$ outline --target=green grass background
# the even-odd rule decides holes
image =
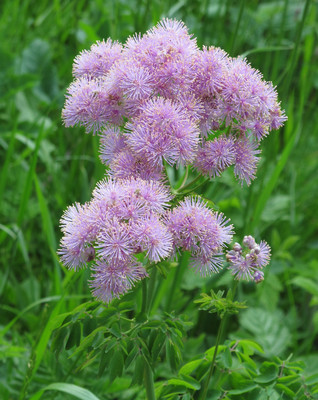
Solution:
[[[246,300],[250,309],[234,320],[228,332],[239,332],[267,345],[268,357],[271,351],[305,361],[308,369],[318,372],[318,213],[318,133],[317,90],[318,86],[317,1],[293,0],[270,1],[198,0],[165,1],[161,0],[63,0],[3,0],[0,5],[0,308],[0,399],[29,398],[40,389],[55,382],[71,383],[90,390],[101,399],[116,399],[116,387],[110,387],[108,379],[97,379],[95,363],[82,371],[74,372],[76,363],[65,353],[58,358],[49,350],[56,318],[91,298],[87,283],[89,273],[84,271],[75,275],[60,265],[56,252],[61,235],[58,226],[60,217],[67,205],[88,200],[96,182],[103,177],[105,171],[98,158],[98,138],[87,135],[79,128],[64,129],[61,119],[65,91],[71,80],[72,61],[77,54],[97,40],[108,37],[122,41],[135,32],[144,32],[164,17],[182,19],[197,38],[199,45],[212,45],[224,48],[231,56],[246,55],[253,67],[260,69],[266,80],[273,80],[288,118],[285,127],[264,140],[258,177],[248,189],[237,184],[230,173],[205,186],[201,192],[235,223],[238,240],[247,233],[266,239],[272,247],[272,262],[266,273],[265,282],[257,286],[245,284],[239,286],[239,299]],[[214,342],[218,320],[195,309],[193,301],[201,291],[228,286],[231,280],[227,273],[205,280],[195,277],[183,267],[181,275],[172,270],[162,284],[155,308],[166,307],[173,303],[176,313],[188,313],[195,324],[189,335],[199,353]],[[281,334],[278,349],[276,331],[251,329],[251,324],[262,324],[265,320]],[[70,395],[46,392],[45,399],[68,399]],[[123,388],[130,387],[126,380],[117,384]],[[124,398],[135,398],[128,388]]]

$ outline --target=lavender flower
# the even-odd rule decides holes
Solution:
[[[126,142],[118,127],[116,126],[110,126],[103,130],[100,136],[100,158],[102,162],[107,165],[114,159],[119,152],[127,147]]]
[[[145,181],[138,178],[134,179],[119,180],[105,179],[99,182],[94,190],[92,199],[83,205],[77,203],[66,210],[61,220],[61,228],[64,234],[59,251],[61,262],[69,268],[78,269],[93,261],[93,279],[92,283],[93,293],[96,297],[109,301],[130,289],[135,282],[147,276],[145,269],[138,264],[134,256],[141,252],[145,252],[150,262],[156,262],[169,257],[172,251],[172,236],[161,220],[171,198],[169,190],[163,183],[154,181]]]
[[[73,75],[77,78],[84,76],[89,76],[95,78],[99,77],[104,76],[108,73],[112,66],[116,61],[120,60],[122,51],[122,45],[117,42],[113,42],[110,38],[106,41],[97,41],[97,43],[92,45],[90,51],[84,50],[75,58],[73,66]]]
[[[169,212],[166,218],[168,230],[172,233],[174,246],[176,251],[180,249],[191,252],[192,258],[192,265],[204,276],[212,272],[217,272],[221,267],[221,263],[218,258],[222,254],[222,250],[226,243],[231,242],[233,225],[228,225],[229,220],[226,220],[223,215],[213,212],[198,198],[186,197],[173,211]]]
[[[199,149],[194,165],[202,174],[210,176],[210,178],[220,175],[224,170],[235,162],[235,149],[234,142],[233,138],[224,136],[220,136],[212,141],[205,141]]]
[[[213,47],[199,49],[196,42],[183,22],[169,19],[164,19],[146,33],[128,38],[124,45],[110,39],[96,43],[75,58],[73,68],[74,81],[68,88],[62,116],[66,127],[77,125],[84,126],[87,132],[100,135],[100,159],[106,166],[110,177],[98,182],[93,192],[91,200],[83,205],[76,203],[68,208],[61,219],[62,238],[59,253],[61,261],[69,268],[78,269],[90,262],[93,273],[91,285],[95,297],[107,302],[129,290],[136,282],[146,277],[148,272],[136,260],[136,256],[143,251],[150,262],[161,262],[182,250],[191,252],[191,266],[203,276],[222,269],[222,257],[224,246],[232,240],[233,228],[222,214],[211,211],[200,198],[186,198],[170,210],[172,196],[165,182],[165,163],[171,166],[192,165],[202,174],[214,178],[233,165],[235,177],[249,184],[255,177],[261,140],[273,130],[283,125],[286,117],[279,104],[275,87],[264,80],[260,72],[252,68],[244,58],[232,58],[223,50]],[[266,242],[256,243],[253,237],[246,237],[244,241],[245,251],[238,243],[226,255],[236,279],[252,279],[259,283],[263,278],[262,269],[270,260],[270,249]]]
[[[91,79],[85,76],[83,76],[72,83],[68,89],[65,106],[62,112],[62,116],[66,127],[77,125],[84,126],[87,132],[93,132],[93,134],[101,131],[105,127],[107,123],[117,124],[121,124],[124,111],[123,106],[119,97],[112,94],[103,87],[103,81],[96,79]]]
[[[93,269],[92,279],[90,283],[93,295],[98,299],[105,302],[109,302],[114,298],[118,298],[123,294],[132,288],[134,284],[148,276],[147,273],[142,264],[137,262],[133,259],[128,259],[126,260],[116,261],[112,260],[108,261],[103,260],[101,261],[97,261],[96,265]]]
[[[95,240],[97,233],[96,227],[88,221],[87,215],[88,205],[83,206],[75,202],[75,205],[69,206],[62,216],[60,224],[64,235],[61,241],[60,247],[58,251],[61,261],[65,265],[69,268],[77,270],[78,268],[82,268],[92,257],[92,252],[90,244]]]
[[[145,159],[140,156],[136,156],[127,146],[125,149],[117,153],[113,160],[111,161],[109,174],[115,179],[140,178],[144,180],[151,180],[158,181],[164,179],[163,172],[163,167],[155,166],[151,164]]]
[[[255,177],[256,169],[259,158],[255,156],[261,152],[257,148],[257,143],[249,140],[249,139],[242,135],[235,142],[235,162],[234,173],[241,181],[245,180],[248,186]]]
[[[261,282],[264,278],[264,273],[260,270],[269,263],[270,257],[270,248],[265,241],[261,241],[259,245],[256,242],[252,236],[244,236],[243,243],[246,248],[245,252],[238,243],[235,243],[231,251],[227,252],[226,256],[227,260],[230,264],[228,268],[231,270],[233,275],[239,280],[253,280],[257,283]]]
[[[197,148],[199,137],[199,132],[196,126],[191,120],[188,114],[177,104],[159,97],[149,101],[142,107],[140,116],[125,126],[128,130],[127,137],[127,141],[132,150],[138,155],[146,158],[149,163],[155,167],[161,167],[164,159],[170,165],[187,164],[193,162]]]
[[[133,248],[131,244],[131,237],[129,233],[129,225],[123,222],[119,222],[115,217],[103,224],[102,229],[97,238],[96,246],[97,250],[97,254],[104,259],[120,260],[124,260],[130,257],[133,252]]]
[[[160,260],[168,258],[172,252],[172,236],[163,223],[159,219],[158,217],[152,214],[149,218],[142,219],[136,224],[132,228],[133,235],[136,243],[138,247],[140,247],[141,251],[145,251],[149,259],[154,262],[159,262]]]

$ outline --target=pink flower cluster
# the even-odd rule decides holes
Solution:
[[[217,259],[226,243],[231,242],[232,226],[228,226],[222,214],[213,213],[202,201],[188,198],[172,211],[168,211],[171,196],[168,187],[160,182],[131,178],[126,180],[104,180],[98,183],[93,193],[91,200],[83,205],[77,203],[67,208],[61,220],[61,228],[64,234],[58,253],[63,264],[75,270],[91,262],[93,271],[91,285],[95,297],[107,302],[129,290],[136,282],[147,276],[145,268],[137,259],[138,254],[143,253],[149,261],[155,263],[173,256],[181,249],[190,251],[193,257],[193,261],[202,274],[217,272],[221,265],[221,260]]]
[[[257,283],[261,282],[264,278],[264,274],[262,270],[269,262],[271,253],[269,245],[265,241],[261,241],[258,245],[252,236],[245,236],[243,240],[244,250],[239,243],[235,243],[232,250],[226,253],[227,261],[230,263],[229,268],[236,279],[253,280]]]
[[[213,178],[232,165],[239,180],[249,183],[255,176],[259,143],[270,131],[282,125],[286,118],[279,105],[275,88],[243,59],[230,57],[223,50],[213,47],[200,49],[182,22],[164,19],[155,27],[144,34],[130,37],[124,45],[110,40],[98,42],[75,58],[73,68],[74,80],[68,89],[63,115],[65,126],[82,125],[89,132],[100,134],[100,158],[108,168],[109,177],[98,183],[89,202],[82,205],[77,203],[67,208],[61,220],[63,235],[58,253],[63,264],[75,270],[91,263],[92,277],[90,284],[94,296],[106,302],[128,291],[134,284],[147,276],[145,265],[140,262],[140,253],[151,264],[179,255],[179,251],[189,251],[191,255],[191,266],[203,276],[222,269],[222,256],[224,248],[232,239],[233,227],[221,213],[214,212],[199,198],[187,197],[172,209],[170,188],[165,184],[165,163],[171,166],[190,165],[203,174]],[[250,250],[245,256],[238,244],[227,256],[233,274],[238,278],[260,281],[263,275],[260,269],[269,261],[269,246],[262,241],[259,246],[250,239],[245,242]]]
[[[240,181],[249,183],[254,179],[259,153],[259,142],[273,129],[279,128],[286,119],[277,99],[277,92],[270,82],[264,81],[260,72],[254,69],[242,58],[232,58],[223,50],[213,47],[199,49],[194,38],[189,34],[186,26],[180,21],[164,19],[155,27],[144,34],[130,37],[124,45],[110,40],[98,42],[75,58],[73,69],[75,79],[69,88],[63,113],[63,118],[66,126],[83,125],[88,132],[98,133],[101,138],[101,160],[109,166],[112,177],[122,179],[132,177],[161,180],[165,162],[171,165],[192,165],[201,173],[212,178],[221,174],[227,168],[233,164],[235,174]]]

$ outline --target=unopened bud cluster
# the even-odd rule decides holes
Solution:
[[[244,250],[238,242],[233,245],[233,249],[226,254],[226,258],[230,265],[228,267],[232,272],[236,279],[252,280],[259,284],[264,278],[264,274],[261,269],[268,264],[270,259],[270,247],[264,240],[257,244],[253,236],[245,236],[243,241]]]

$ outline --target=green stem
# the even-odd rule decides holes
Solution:
[[[144,374],[144,378],[145,386],[147,397],[148,400],[156,400],[155,393],[154,384],[153,373],[151,368],[147,361],[145,361]]]
[[[156,281],[157,269],[156,267],[153,267],[153,269],[151,273],[149,283],[147,303],[146,312],[147,315],[151,313],[151,310],[154,296],[153,295],[155,291],[155,285]]]
[[[178,193],[177,196],[186,196],[188,194],[193,192],[201,186],[208,182],[210,179],[211,178],[206,178],[206,179],[192,189],[189,190],[189,191]],[[193,180],[192,184],[194,182]]]
[[[184,186],[188,177],[189,169],[188,165],[186,168],[186,169],[182,182],[179,188],[176,188],[176,190],[180,190],[183,189]]]
[[[148,290],[148,280],[143,278],[142,285],[142,299],[141,314],[145,314],[147,317],[150,308],[151,302],[151,287],[153,289],[155,277],[155,271],[152,271],[152,273],[149,285],[149,293]],[[155,400],[154,380],[153,373],[151,367],[145,358],[144,367],[144,380],[147,397],[147,400]]]
[[[241,0],[241,3],[238,17],[233,35],[232,36],[230,50],[230,54],[232,54],[234,50],[235,46],[235,41],[237,37],[238,32],[242,18],[243,12],[245,5],[245,0]]]
[[[212,361],[210,366],[209,373],[204,385],[203,391],[200,393],[199,400],[205,400],[206,398],[207,393],[211,377],[212,377],[215,369],[215,362],[218,350],[218,349],[224,329],[227,316],[224,316],[221,321],[221,323],[219,327],[216,341],[215,348]]]
[[[225,315],[222,319],[218,330],[213,358],[210,366],[209,373],[204,385],[203,390],[200,394],[199,396],[199,400],[205,400],[206,398],[207,393],[210,381],[215,369],[216,363],[215,363],[219,345],[223,336],[224,331],[227,324],[228,319],[228,315]],[[235,280],[232,289],[232,302],[234,299],[239,280]]]
[[[191,186],[197,181],[201,178],[202,175],[199,175],[190,182],[178,190],[176,191],[179,192],[179,190],[183,191]]]
[[[141,310],[141,314],[146,314],[147,306],[147,281],[148,280],[144,279],[142,281],[142,301]]]

